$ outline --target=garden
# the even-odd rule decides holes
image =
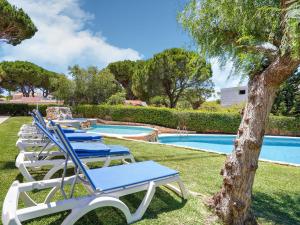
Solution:
[[[169,224],[222,224],[226,225],[287,224],[300,224],[300,153],[300,4],[298,0],[268,1],[232,1],[188,0],[176,14],[177,22],[193,42],[192,47],[165,47],[147,57],[125,57],[118,55],[122,52],[134,55],[135,51],[108,45],[105,38],[85,28],[94,15],[84,11],[78,1],[71,1],[62,6],[49,0],[49,13],[57,13],[47,27],[59,20],[60,25],[73,25],[67,29],[69,35],[74,31],[78,36],[67,44],[57,44],[56,52],[61,52],[76,42],[76,47],[89,46],[84,52],[94,51],[93,46],[98,46],[100,52],[108,49],[116,52],[103,61],[94,60],[95,56],[81,53],[71,57],[83,57],[64,64],[65,70],[61,70],[54,58],[40,65],[39,60],[48,54],[41,55],[41,50],[32,61],[24,54],[20,57],[5,56],[7,49],[14,48],[17,53],[20,45],[35,50],[27,41],[40,41],[41,35],[46,36],[47,29],[40,24],[49,17],[36,20],[37,13],[29,14],[34,7],[27,7],[28,12],[15,6],[8,0],[0,0],[0,115],[6,117],[0,125],[0,196],[2,220],[3,225],[20,224]],[[215,72],[216,60],[222,72],[231,68],[228,78],[234,77],[248,86],[242,92],[245,98],[230,106],[224,105],[223,98]],[[131,137],[100,132],[101,125],[107,128],[135,129],[140,132]],[[148,130],[149,139],[142,139],[142,134]],[[65,29],[60,27],[53,33],[58,34]],[[70,11],[63,8],[71,2]],[[89,65],[81,63],[89,57]],[[51,52],[42,44],[40,49]],[[77,54],[74,47],[71,52]]]

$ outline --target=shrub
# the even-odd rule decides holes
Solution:
[[[0,103],[0,115],[19,116],[27,116],[29,112],[30,112],[37,107],[36,105],[20,104],[2,103]],[[41,113],[44,115],[46,114],[46,108],[51,105],[38,105],[38,107]]]
[[[159,107],[168,106],[169,104],[168,98],[167,100],[165,96],[155,96],[153,97],[149,100],[149,104],[154,106]]]
[[[182,100],[178,101],[178,102],[176,106],[177,109],[182,109],[180,110],[188,109],[192,109],[192,105],[189,101],[185,100]]]
[[[80,117],[94,117],[104,119],[108,118],[115,121],[134,122],[156,125],[172,128],[176,128],[180,123],[185,125],[187,129],[201,133],[222,133],[235,134],[239,126],[241,118],[239,114],[237,113],[204,112],[192,110],[183,110],[181,111],[174,109],[151,107],[118,106],[100,105],[96,106],[86,105],[73,107],[73,114],[74,114]],[[267,131],[268,134],[288,135],[300,135],[300,119],[288,117],[283,117],[271,116],[269,125]]]
[[[246,103],[237,104],[227,107],[222,107],[218,101],[208,101],[210,102],[205,102],[200,106],[199,111],[208,112],[220,112],[227,113],[225,112],[234,113],[238,113],[244,108],[245,104]]]
[[[125,96],[126,94],[122,92],[119,92],[109,97],[108,101],[107,99],[107,104],[111,105],[115,105],[124,104],[125,100],[126,100]]]

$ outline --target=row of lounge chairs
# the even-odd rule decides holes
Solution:
[[[16,144],[20,151],[15,162],[26,182],[14,181],[8,191],[3,204],[2,215],[2,221],[4,225],[18,225],[28,220],[65,211],[71,211],[61,224],[73,224],[89,212],[95,209],[108,206],[118,208],[125,216],[128,224],[141,219],[151,201],[157,187],[162,185],[172,190],[183,198],[187,199],[187,192],[181,180],[177,171],[151,161],[136,162],[129,149],[123,146],[103,144],[101,135],[87,133],[83,131],[68,128],[66,129],[51,121],[47,125],[39,111],[33,111],[32,116],[34,121],[32,125],[23,125],[18,134],[19,138]],[[134,213],[131,213],[128,207],[120,198],[120,197],[142,191],[147,191],[141,203]],[[36,203],[27,192],[50,189],[48,194],[42,203]],[[74,197],[75,186],[79,184],[90,194],[84,196]],[[87,167],[90,162],[103,162],[102,166],[94,169]],[[48,169],[42,178],[34,176],[34,172],[46,168]],[[58,191],[62,194],[63,200],[54,200],[54,196]],[[122,161],[121,165],[109,166],[112,160]],[[73,175],[68,175],[67,170],[70,166],[75,169]],[[20,199],[26,207],[18,208]],[[52,178],[62,170],[62,175],[58,178]],[[178,183],[178,188],[170,184],[172,183]]]

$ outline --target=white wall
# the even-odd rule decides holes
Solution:
[[[224,106],[230,106],[234,104],[238,104],[244,102],[246,102],[248,94],[248,90],[247,86],[240,86],[242,87],[225,88],[221,89],[221,105]],[[240,91],[245,91],[245,94],[240,93]]]

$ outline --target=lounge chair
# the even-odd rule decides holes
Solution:
[[[72,147],[67,138],[58,124],[55,129],[67,155],[73,162],[76,166],[76,174],[71,177],[41,181],[20,184],[17,180],[12,184],[4,200],[2,212],[2,221],[4,225],[13,224],[20,224],[24,221],[64,211],[71,211],[62,223],[62,225],[73,224],[86,214],[95,209],[102,207],[113,207],[118,209],[123,212],[128,223],[132,223],[141,219],[149,205],[158,186],[165,185],[186,199],[187,193],[177,171],[161,165],[152,161],[148,161],[117,166],[94,169],[86,169],[84,165]],[[120,197],[138,192],[146,190],[145,196],[137,210],[132,214],[126,204],[120,200]],[[44,203],[38,204],[31,199],[26,192],[34,190],[40,190],[52,187],[52,190],[45,199]],[[89,191],[90,195],[83,196],[76,198],[73,196],[74,188],[77,183],[82,183],[85,188]],[[51,203],[54,194],[60,190],[65,199]],[[18,210],[19,197],[25,202],[26,207]],[[66,194],[64,186],[68,184],[71,184],[70,195]],[[175,182],[179,185],[178,189],[168,184]]]
[[[35,125],[34,124],[35,121],[38,121],[42,126],[46,128],[47,126],[46,122],[39,111],[35,109],[30,113],[29,113],[33,118],[33,124],[25,124],[20,128],[20,132],[18,134],[19,136],[23,134],[30,133],[28,134],[38,133],[38,130],[37,130]],[[74,128],[63,128],[63,131],[66,133],[84,133],[87,131],[83,130],[79,130]]]
[[[44,147],[42,149],[40,152],[30,152],[20,151],[20,152],[16,160],[16,166],[20,171],[24,177],[28,181],[34,181],[35,179],[30,172],[30,169],[35,169],[46,166],[51,168],[47,172],[42,179],[45,180],[50,179],[55,173],[63,168],[65,164],[65,159],[52,159],[55,157],[61,156],[65,157],[65,153],[62,151],[63,147],[62,146],[52,133],[47,130],[40,124],[36,121],[36,125],[40,130],[51,142],[51,146],[55,145],[60,151],[50,151]],[[70,142],[71,146],[76,152],[80,158],[84,163],[97,162],[101,161],[104,162],[103,167],[109,166],[112,160],[122,160],[125,164],[128,158],[131,162],[135,162],[134,158],[129,149],[125,147],[117,145],[106,145],[100,142]],[[67,167],[73,167],[74,165],[70,159],[67,163]]]
[[[67,138],[71,141],[100,141],[102,137],[101,135],[89,133],[79,133],[73,132],[75,133],[66,133]],[[36,139],[41,139],[43,138],[43,134],[40,133],[38,129],[37,132],[19,132],[18,137],[24,141],[27,139],[31,139],[29,140]],[[51,132],[43,119],[40,121],[37,116],[33,113],[31,114],[35,122],[35,123],[39,123],[46,129],[50,132]],[[40,122],[43,121],[42,123]]]

